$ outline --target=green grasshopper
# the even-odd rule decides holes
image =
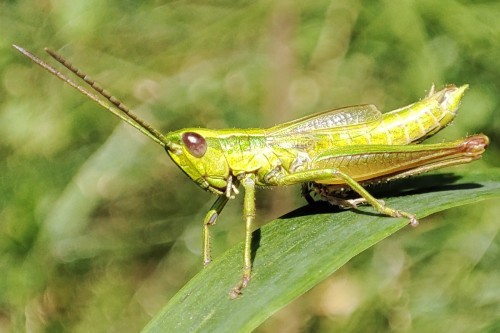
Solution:
[[[240,184],[244,190],[243,218],[245,225],[245,238],[243,258],[243,271],[241,280],[229,293],[235,299],[249,283],[251,275],[251,237],[255,214],[255,186],[263,187],[302,184],[307,200],[312,192],[337,205],[354,207],[359,203],[368,203],[382,215],[407,218],[412,226],[419,224],[414,214],[386,206],[384,202],[373,197],[364,187],[371,183],[388,181],[414,175],[443,167],[471,162],[480,158],[489,142],[488,137],[482,134],[475,135],[454,141],[436,144],[416,144],[441,130],[454,119],[461,100],[468,86],[449,85],[437,92],[433,86],[427,96],[415,103],[387,113],[383,114],[373,105],[362,105],[346,107],[315,114],[266,129],[235,129],[213,130],[201,128],[188,128],[170,132],[164,135],[139,118],[118,100],[55,52],[47,49],[48,54],[88,84],[94,92],[89,91],[68,78],[59,71],[19,46],[13,46],[28,58],[134,127],[163,147],[171,158],[185,174],[203,189],[219,196],[203,220],[203,264],[207,266],[211,262],[209,228],[214,224],[228,200],[238,194]],[[360,199],[345,199],[344,194],[348,189],[359,194]]]

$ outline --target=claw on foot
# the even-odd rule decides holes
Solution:
[[[405,217],[409,219],[409,224],[413,227],[415,227],[419,225],[419,223],[415,215],[409,213],[403,212],[398,210],[394,216],[395,217]]]
[[[414,215],[411,215],[409,219],[410,220],[409,224],[413,227],[417,227],[419,224],[419,223],[417,219]]]
[[[231,299],[235,299],[239,297],[242,293],[242,289],[246,287],[248,285],[250,278],[249,276],[243,276],[243,277],[239,284],[232,289],[229,295]]]
[[[229,295],[231,299],[234,299],[238,298],[241,293],[241,287],[240,289],[238,285],[237,287],[234,287],[231,291]]]

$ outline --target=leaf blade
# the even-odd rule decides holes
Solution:
[[[248,332],[255,328],[276,311],[323,280],[356,255],[407,225],[407,220],[383,217],[373,212],[372,207],[363,207],[356,211],[343,211],[336,213],[318,213],[314,207],[303,207],[262,227],[254,232],[255,243],[260,243],[255,255],[252,281],[238,300],[230,300],[228,296],[230,290],[238,281],[240,274],[242,243],[229,250],[198,274],[181,289],[145,328],[142,332],[161,332],[166,329],[187,332],[215,331],[220,332]],[[389,206],[410,211],[421,218],[443,210],[492,198],[500,197],[500,169],[493,169],[486,172],[460,175],[429,175],[413,178],[405,182],[403,195],[385,200]],[[411,190],[411,183],[415,183],[415,189]]]

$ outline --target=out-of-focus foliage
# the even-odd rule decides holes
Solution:
[[[1,1],[0,5],[0,273],[0,330],[43,332],[138,331],[200,267],[201,219],[214,198],[195,187],[168,159],[160,148],[23,58],[10,46],[13,42],[43,56],[43,47],[51,46],[95,78],[162,131],[195,126],[215,128],[267,126],[321,110],[350,104],[373,103],[385,111],[416,101],[434,83],[439,87],[447,83],[471,84],[456,121],[432,140],[441,141],[483,131],[493,141],[482,161],[455,169],[476,169],[499,164],[500,102],[500,4],[496,1],[316,1],[312,2],[258,1],[167,2],[163,1],[88,1]],[[428,218],[418,230],[405,230],[358,256],[329,279],[272,317],[259,328],[259,332],[395,331],[496,331],[500,318],[490,314],[500,312],[498,206],[491,202],[453,210]],[[297,188],[258,192],[258,220],[264,221],[301,205]],[[214,231],[214,256],[242,238],[239,199],[227,206]]]

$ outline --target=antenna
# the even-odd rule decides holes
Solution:
[[[90,86],[97,94],[90,92],[67,77],[62,73],[36,56],[19,46],[13,45],[18,51],[43,68],[78,91],[120,118],[165,148],[169,143],[164,135],[136,115],[118,99],[105,90],[95,81],[87,75],[79,70],[60,55],[46,47],[45,50],[48,54]],[[101,97],[100,96],[104,97],[104,101]]]

